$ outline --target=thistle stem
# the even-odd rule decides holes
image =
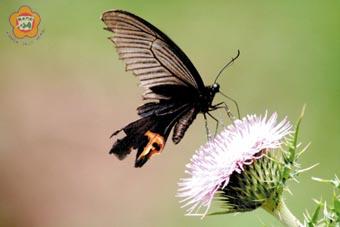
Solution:
[[[297,218],[293,215],[284,202],[284,201],[281,200],[277,205],[276,207],[268,206],[263,206],[264,209],[275,217],[284,225],[288,227],[303,227],[303,226]]]

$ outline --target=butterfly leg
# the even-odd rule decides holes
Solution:
[[[219,93],[223,96],[230,100],[234,103],[237,110],[238,115],[238,119],[240,119],[240,112],[239,107],[237,101],[229,96],[226,95],[220,91]],[[228,106],[224,103],[224,104],[226,107]]]
[[[231,120],[234,121],[235,119],[235,118],[231,112],[229,108],[225,102],[222,103],[223,107],[221,108],[225,108],[224,109]]]
[[[207,137],[208,142],[210,139],[210,131],[209,131],[207,118],[205,113],[203,114],[205,122],[205,126]]]
[[[207,113],[214,121],[215,119],[216,125],[215,129],[214,138],[216,136],[219,125],[219,120],[211,114],[208,112]]]
[[[224,109],[226,112],[229,118],[233,121],[235,120],[235,118],[231,112],[229,108],[225,102],[220,102],[222,103],[219,103],[215,105],[212,106],[210,110]]]

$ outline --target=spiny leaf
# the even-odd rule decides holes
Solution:
[[[312,218],[308,215],[308,212],[305,216],[305,223],[308,223],[308,226],[314,227],[315,226],[336,226],[336,227],[340,226],[340,196],[338,193],[338,188],[340,183],[339,179],[336,175],[335,178],[331,180],[318,178],[314,177],[312,179],[319,182],[324,183],[329,183],[334,186],[333,191],[333,199],[329,205],[326,201],[316,201],[317,205],[316,209]],[[320,212],[322,206],[323,208],[323,217],[322,217],[318,219]],[[319,213],[317,216],[316,212]]]
[[[322,202],[321,204],[320,202],[313,213],[313,214],[311,218],[310,223],[316,224],[317,223],[320,212],[322,206]]]
[[[317,177],[312,177],[313,180],[324,183],[331,183],[335,188],[340,189],[340,180],[337,176],[336,174],[335,177],[333,180],[319,178]]]
[[[304,105],[302,109],[301,113],[299,117],[295,128],[295,132],[293,137],[292,146],[289,147],[289,148],[290,158],[289,156],[290,163],[293,163],[295,159],[295,157],[298,141],[298,136],[302,119],[304,115],[305,109],[306,106]]]

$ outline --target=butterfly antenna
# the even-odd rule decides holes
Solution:
[[[214,82],[215,84],[217,80],[224,70],[229,66],[238,58],[240,54],[240,50],[237,50],[237,55],[234,57],[221,69],[216,77],[215,81]]]
[[[237,110],[238,115],[238,119],[240,119],[240,112],[238,104],[236,100],[226,95],[220,91],[219,92],[220,94],[225,97],[232,101],[235,105]]]

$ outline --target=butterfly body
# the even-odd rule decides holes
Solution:
[[[164,148],[167,139],[172,129],[173,129],[172,141],[176,144],[180,142],[187,130],[199,113],[205,114],[214,109],[212,104],[215,94],[220,91],[217,82],[210,86],[205,86],[198,72],[189,59],[184,53],[174,42],[158,29],[146,21],[139,17],[128,12],[119,10],[111,10],[102,14],[102,21],[108,26],[104,29],[114,33],[114,36],[109,38],[115,45],[120,58],[125,62],[127,71],[131,71],[140,80],[140,84],[145,90],[142,96],[146,103],[137,108],[137,113],[141,118],[129,124],[123,128],[115,132],[113,136],[124,130],[125,136],[121,139],[117,139],[113,145],[110,153],[114,154],[120,159],[124,159],[133,149],[137,149],[135,167],[142,167],[150,157],[155,154],[159,154]]]

